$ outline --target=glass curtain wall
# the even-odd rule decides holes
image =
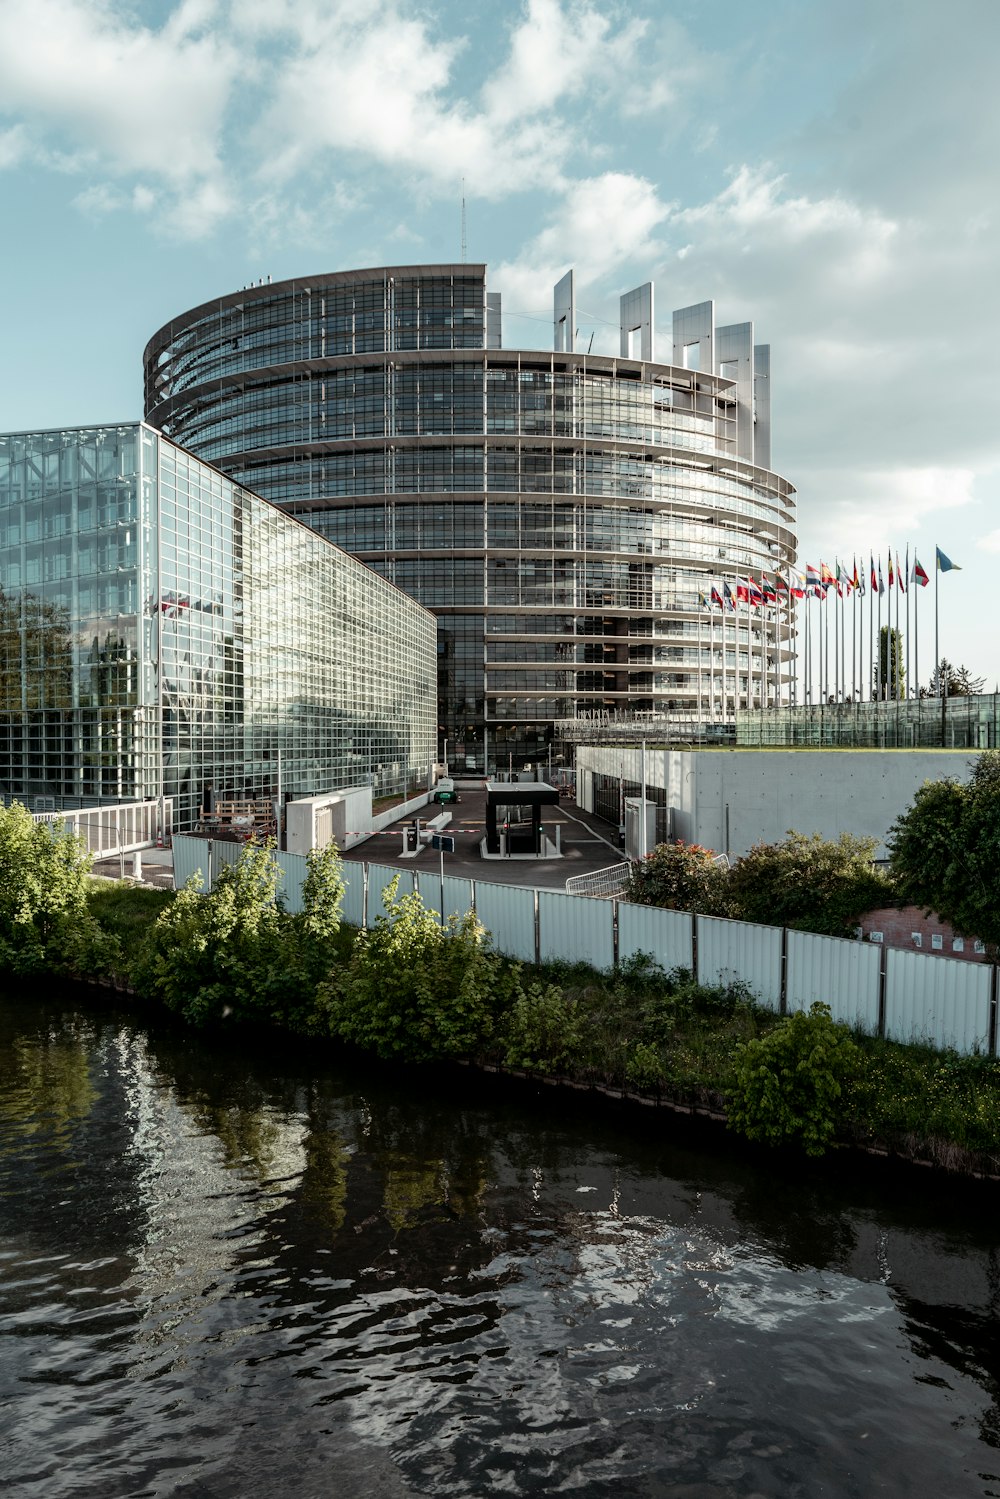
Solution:
[[[414,600],[297,522],[147,428],[138,425],[0,437],[0,795],[61,807],[172,797],[176,827],[190,827],[210,793],[257,797],[277,795],[280,762],[284,795],[318,794],[345,785],[372,783],[376,794],[426,785],[435,748],[435,623]]]

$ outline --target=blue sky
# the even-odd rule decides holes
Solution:
[[[752,319],[772,350],[773,464],[798,487],[801,561],[915,546],[929,573],[937,544],[963,569],[941,578],[941,651],[994,683],[1000,678],[1000,399],[997,352],[1000,124],[1000,3],[996,0],[771,0],[755,5],[668,0],[417,3],[389,0],[0,0],[1,430],[120,420],[141,415],[141,348],[172,314],[253,280],[358,266],[459,260],[464,178],[469,260],[485,260],[504,301],[506,346],[551,345],[551,285],[571,264],[577,270],[580,337],[614,352],[618,295],[643,280],[656,280],[660,355],[668,350],[670,309],[714,297],[721,322]],[[932,659],[931,589],[921,597],[921,679]]]

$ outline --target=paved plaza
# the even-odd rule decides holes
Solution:
[[[418,813],[423,823],[443,810],[451,810],[453,819],[443,831],[456,838],[455,853],[444,855],[446,875],[537,888],[562,890],[568,877],[608,867],[622,859],[613,827],[590,814],[580,811],[573,802],[544,807],[543,820],[545,835],[554,843],[556,824],[560,828],[561,859],[482,858],[479,846],[485,832],[485,789],[481,783],[472,788],[460,787],[461,802],[447,809],[432,805]],[[414,822],[412,813],[344,855],[345,861],[374,862],[427,872],[440,868],[440,854],[428,845],[415,856],[401,857],[404,830]]]

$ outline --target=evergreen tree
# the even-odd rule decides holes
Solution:
[[[879,636],[878,659],[873,687],[876,697],[889,700],[898,700],[905,697],[905,668],[903,662],[903,637],[900,631],[887,625],[880,627]]]

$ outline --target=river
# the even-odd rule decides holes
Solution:
[[[15,1499],[186,1495],[193,1499],[526,1495],[645,1496],[697,1499],[1000,1495],[1000,1267],[997,1189],[851,1160],[807,1168],[734,1149],[726,1135],[693,1133],[674,1118],[468,1082],[362,1068],[312,1047],[200,1037],[43,985],[0,999],[0,1488]]]

